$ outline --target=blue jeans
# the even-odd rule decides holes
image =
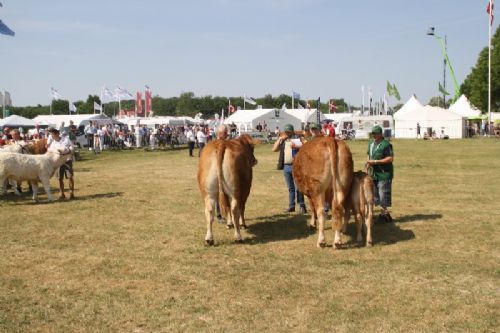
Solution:
[[[293,179],[292,170],[292,165],[284,165],[284,167],[283,171],[286,184],[288,189],[289,195],[289,209],[291,208],[295,208],[295,198],[297,198],[297,201],[300,206],[301,207],[305,207],[304,198],[304,197],[303,193],[299,192]]]
[[[392,199],[391,201],[392,184],[392,180],[377,180],[379,181],[374,180],[374,193],[375,205],[385,207],[383,208],[391,207]]]

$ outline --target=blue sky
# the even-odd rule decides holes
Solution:
[[[156,95],[166,97],[177,96],[182,92],[192,91],[197,95],[240,96],[244,93],[250,96],[261,97],[268,93],[273,95],[288,94],[296,90],[304,98],[314,99],[319,96],[324,100],[343,97],[351,104],[361,105],[361,86],[371,86],[375,99],[384,94],[387,80],[396,84],[404,103],[414,92],[423,104],[437,94],[438,81],[442,80],[442,55],[438,42],[425,33],[433,25],[439,35],[447,35],[449,56],[460,85],[474,64],[480,51],[488,42],[487,0],[422,0],[418,1],[372,0],[348,1],[324,0],[147,0],[140,1],[96,0],[77,1],[58,0],[0,0],[4,4],[0,11],[0,18],[16,33],[15,37],[0,35],[0,88],[10,92],[15,106],[45,104],[50,103],[50,86],[55,87],[66,100],[84,100],[90,94],[99,94],[100,86],[114,87],[117,83],[132,92],[143,90],[147,83]],[[452,83],[448,71],[447,90],[453,92]],[[498,9],[494,28],[498,26]]]

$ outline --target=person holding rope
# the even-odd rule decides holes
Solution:
[[[68,159],[65,164],[62,165],[59,170],[59,182],[60,194],[59,199],[65,199],[64,188],[64,176],[69,180],[70,199],[74,199],[74,189],[73,168],[72,155],[74,148],[71,142],[67,136],[61,138],[59,130],[50,127],[49,132],[51,135],[50,141],[49,139],[47,146],[47,151],[57,151],[59,148],[65,151],[69,150]]]
[[[393,171],[393,160],[394,160],[392,144],[384,138],[382,127],[375,125],[372,129],[373,140],[369,140],[367,165],[368,172],[374,181],[374,186],[375,204],[381,207],[381,212],[375,223],[379,224],[392,223],[393,220],[387,208],[391,206],[391,202]]]

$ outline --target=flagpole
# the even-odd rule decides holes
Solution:
[[[246,110],[246,94],[244,94],[243,103],[244,101],[244,110]]]
[[[2,101],[2,109],[3,111],[2,116],[3,114],[2,118],[5,118],[5,92],[6,92],[4,88],[3,92]]]
[[[292,110],[294,110],[294,93],[292,90]]]
[[[101,89],[100,94],[101,110],[101,114],[103,113],[104,105],[103,101],[103,97],[102,86]]]
[[[489,3],[490,13],[488,22],[489,26],[489,41],[488,46],[489,44],[488,51],[488,125],[487,123],[488,129],[488,134],[491,135],[490,131],[491,115],[491,39],[492,25],[493,7],[492,0],[490,0]]]

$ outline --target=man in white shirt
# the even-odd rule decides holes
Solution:
[[[201,151],[202,151],[207,141],[206,135],[205,135],[203,126],[202,128],[201,126],[198,130],[196,135],[198,143],[199,149],[199,156],[201,155]]]
[[[62,165],[59,170],[59,177],[60,199],[65,199],[64,188],[64,175],[69,181],[70,199],[74,199],[74,184],[73,173],[72,158],[71,158],[74,148],[71,142],[67,136],[61,138],[59,130],[52,128],[48,130],[52,137],[48,141],[48,151],[54,151],[61,150],[69,152],[68,159],[65,164]]]
[[[193,157],[193,151],[196,139],[196,138],[191,127],[188,129],[185,134],[188,142],[189,154],[190,157]]]

